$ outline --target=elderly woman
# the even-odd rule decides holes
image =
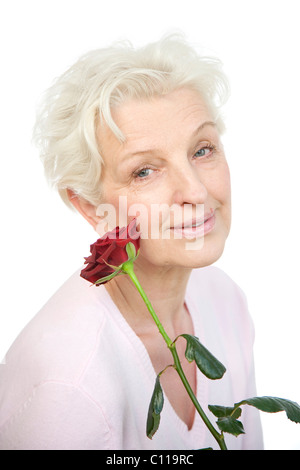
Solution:
[[[220,112],[228,88],[218,60],[200,56],[180,38],[170,37],[135,50],[128,43],[93,51],[80,58],[47,92],[37,122],[35,133],[48,178],[68,205],[76,208],[98,233],[112,228],[109,223],[103,225],[104,207],[116,208],[116,226],[125,218],[119,202],[126,201],[125,219],[126,225],[136,216],[131,209],[135,203],[145,209],[137,219],[141,233],[140,252],[135,262],[135,272],[170,338],[174,338],[183,333],[194,335],[227,367],[223,380],[211,381],[185,359],[185,339],[178,338],[177,348],[184,372],[202,407],[214,423],[215,419],[207,410],[208,404],[232,406],[236,402],[256,395],[252,350],[254,333],[244,296],[239,287],[221,270],[211,265],[221,256],[230,228],[231,214],[230,177],[221,137],[224,128]],[[148,408],[157,374],[172,362],[171,354],[129,276],[117,276],[104,285],[91,288],[78,271],[62,286],[22,332],[8,353],[1,371],[0,397],[1,403],[0,432],[0,449],[198,449],[217,445],[196,411],[173,367],[167,368],[161,378],[165,399],[160,426],[152,440],[147,437],[145,429]],[[261,425],[256,410],[249,408],[243,411],[242,420],[246,434],[236,437],[228,435],[226,442],[229,449],[262,449]],[[154,217],[149,216],[158,204],[181,209],[170,213],[168,225],[163,212],[156,219],[157,229],[153,237]]]

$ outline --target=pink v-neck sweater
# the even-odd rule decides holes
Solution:
[[[151,441],[146,436],[146,420],[148,408],[154,386],[156,375],[146,349],[113,302],[104,286],[92,287],[76,272],[54,295],[19,335],[7,354],[5,364],[0,365],[0,449],[67,449],[126,449],[133,450],[148,449],[187,450],[218,446],[197,414],[190,430],[175,412],[166,396],[159,429]],[[195,335],[228,368],[222,380],[213,381],[206,379],[198,370],[197,377],[197,395],[200,403],[215,424],[215,419],[206,408],[208,404],[231,406],[236,402],[256,395],[252,351],[254,334],[244,295],[237,285],[222,271],[214,266],[192,271],[186,294],[186,303],[193,321]],[[262,449],[262,433],[258,412],[253,408],[243,407],[242,418],[246,434],[236,438],[227,434],[226,441],[229,449]]]

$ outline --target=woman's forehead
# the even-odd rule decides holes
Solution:
[[[121,143],[106,124],[98,128],[98,137],[100,146],[104,154],[109,149],[119,147],[126,153],[133,153],[146,151],[150,147],[166,142],[169,138],[173,140],[178,136],[182,137],[186,135],[187,138],[197,133],[206,123],[215,124],[201,96],[196,92],[192,90],[177,90],[165,96],[144,100],[139,100],[135,99],[129,100],[112,110],[113,119],[124,135],[125,141]]]

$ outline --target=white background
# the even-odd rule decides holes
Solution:
[[[1,240],[0,353],[1,359],[19,332],[70,274],[78,268],[89,251],[89,244],[95,241],[95,234],[83,219],[65,207],[56,194],[50,190],[45,182],[42,168],[35,149],[30,145],[36,102],[45,88],[83,53],[91,49],[108,45],[115,40],[128,38],[137,46],[159,38],[162,34],[176,30],[184,32],[188,40],[206,53],[219,57],[223,62],[231,83],[232,93],[225,112],[228,131],[224,140],[232,176],[233,202],[233,226],[224,254],[218,263],[245,291],[256,328],[255,348],[258,394],[278,396],[300,402],[299,358],[300,292],[298,268],[300,231],[299,218],[299,107],[300,103],[299,84],[300,9],[298,0],[219,0],[148,0],[105,1],[47,0],[12,0],[0,3],[0,55],[1,183]],[[266,449],[300,449],[300,426],[287,420],[284,413],[273,415],[262,414]]]

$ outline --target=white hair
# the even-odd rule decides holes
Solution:
[[[45,174],[50,184],[56,187],[65,203],[72,208],[67,195],[67,188],[95,206],[99,204],[101,197],[101,169],[103,161],[99,151],[101,143],[97,142],[96,131],[98,124],[104,121],[120,141],[124,141],[124,136],[113,120],[111,113],[112,107],[119,105],[127,98],[148,98],[165,94],[180,88],[186,87],[198,91],[216,122],[221,133],[224,129],[224,124],[219,110],[227,98],[229,90],[228,82],[222,70],[222,63],[216,58],[201,56],[180,36],[170,35],[158,41],[136,49],[127,41],[115,44],[108,48],[94,50],[84,55],[60,77],[56,79],[52,86],[45,92],[38,112],[33,137],[35,143],[39,149],[45,170]]]

